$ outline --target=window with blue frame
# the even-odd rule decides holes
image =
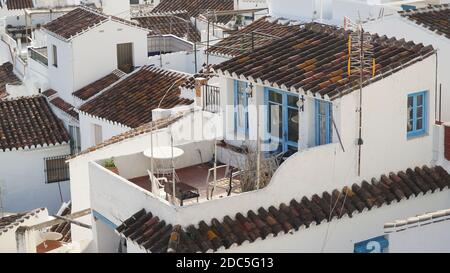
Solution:
[[[427,113],[428,109],[427,108],[428,104],[427,99],[427,92],[426,91],[422,92],[414,93],[408,95],[407,104],[408,109],[407,126],[407,137],[411,137],[420,136],[425,134],[427,130],[426,130],[428,122],[427,119]]]
[[[234,122],[235,132],[243,133],[243,134],[247,135],[249,130],[248,131],[249,126],[248,119],[248,95],[246,91],[247,87],[247,83],[245,82],[235,80],[234,85]]]
[[[290,150],[295,151],[298,149],[299,133],[299,109],[297,103],[299,99],[298,94],[273,89],[269,88],[265,88],[265,105],[267,105],[267,122],[266,133],[271,143],[277,146],[273,151],[282,151],[284,152]]]
[[[332,142],[332,119],[331,121],[332,113],[332,108],[331,103],[323,100],[315,99],[315,137],[316,135],[315,141],[317,146],[322,145],[328,144]]]

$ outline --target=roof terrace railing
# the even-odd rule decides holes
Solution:
[[[28,47],[29,57],[37,62],[38,62],[45,66],[48,66],[48,57],[41,53],[37,50],[33,48],[30,47],[29,49]]]

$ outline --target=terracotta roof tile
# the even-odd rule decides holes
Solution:
[[[407,18],[413,21],[417,24],[422,26],[440,35],[442,35],[450,39],[450,4],[444,4],[442,5],[429,5],[428,7],[410,10],[403,11],[399,12],[402,16]]]
[[[160,108],[169,109],[181,105],[189,105],[193,101],[181,98],[179,87],[188,77],[187,75],[150,66],[145,66],[140,68],[100,94],[80,107],[80,111],[111,121],[117,122],[132,128],[135,128],[141,125],[152,121],[152,110],[157,108],[162,98],[164,98]]]
[[[156,34],[172,34],[181,38],[185,38],[187,35],[187,40],[193,42],[200,42],[201,38],[200,33],[195,27],[190,20],[189,16],[185,13],[180,13],[178,14],[151,14],[145,17],[134,18],[134,20],[138,22],[139,25],[148,29],[152,31]]]
[[[74,106],[59,97],[56,97],[52,99],[51,98],[50,103],[56,107],[69,115],[74,118],[78,120],[79,119],[79,115],[75,110]]]
[[[13,73],[13,65],[9,62],[3,63],[5,64],[0,65],[0,99],[7,97],[8,95],[6,92],[6,85],[9,84],[17,84],[21,82],[19,78]]]
[[[66,39],[70,39],[80,33],[86,30],[104,22],[111,20],[123,23],[128,25],[132,25],[136,26],[138,25],[117,17],[112,16],[108,16],[94,9],[85,6],[81,6],[71,11],[44,25],[43,28],[62,37]]]
[[[327,96],[333,100],[354,90],[359,82],[358,77],[347,75],[348,32],[335,27],[312,23],[299,27],[300,31],[261,47],[214,66],[213,69],[219,74],[226,72],[240,76],[250,77],[255,80],[268,81],[271,85],[284,86],[288,89],[299,89],[323,96]],[[366,81],[363,85],[367,85],[423,59],[433,54],[435,50],[430,46],[425,47],[421,44],[416,44],[402,40],[388,39],[384,36],[372,35],[372,44],[377,67],[375,77],[367,74],[363,77]],[[305,44],[301,48],[297,47],[300,43]],[[340,74],[341,79],[335,78]]]
[[[252,50],[252,48],[259,48],[269,44],[274,41],[300,31],[300,27],[297,25],[290,25],[291,21],[280,18],[275,18],[268,16],[266,16],[259,19],[242,29],[223,39],[219,42],[209,48],[208,52],[212,54],[218,55],[235,57],[241,54]]]
[[[167,12],[173,12],[186,11],[189,15],[189,17],[196,17],[200,14],[208,10],[221,11],[234,10],[234,0],[163,0],[151,11],[156,13]],[[224,24],[228,22],[232,19],[232,16],[218,16],[216,22]]]
[[[56,92],[58,91],[56,91],[52,89],[49,89],[41,93],[45,96],[45,97],[50,98],[58,93]]]
[[[122,235],[134,241],[149,251],[154,252],[204,252],[230,248],[241,244],[246,241],[251,242],[260,239],[265,239],[268,235],[276,236],[280,234],[297,231],[302,227],[308,228],[312,222],[319,224],[339,219],[345,215],[351,217],[355,214],[385,205],[406,200],[406,196],[415,196],[422,194],[441,191],[450,187],[450,175],[440,166],[430,167],[424,166],[395,174],[395,180],[383,175],[380,180],[372,179],[371,183],[364,181],[360,184],[354,184],[350,187],[345,187],[341,190],[333,190],[331,194],[327,192],[313,195],[312,198],[302,197],[300,203],[294,198],[288,205],[283,203],[277,207],[271,206],[267,209],[261,207],[256,212],[251,210],[246,213],[238,213],[233,217],[225,216],[221,222],[215,218],[208,224],[202,220],[197,227],[191,225],[185,228],[178,225],[173,227],[149,212],[142,210],[123,222],[116,230]],[[413,187],[421,189],[416,193],[408,194],[414,191]],[[155,232],[157,225],[157,230],[164,230],[164,232]],[[330,211],[330,207],[337,208]]]
[[[70,139],[69,135],[62,123],[55,115],[50,108],[46,99],[42,96],[34,96],[8,100],[4,100],[0,101],[0,132],[0,150],[16,149],[36,146],[41,145],[46,145],[68,143]]]
[[[97,94],[101,91],[108,87],[119,80],[122,77],[117,73],[113,72],[90,84],[74,92],[73,95],[78,98],[85,101]]]
[[[6,0],[6,5],[8,10],[12,10],[23,9],[32,8],[34,7],[33,0]]]

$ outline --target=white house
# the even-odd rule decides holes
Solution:
[[[86,7],[80,7],[43,26],[47,36],[48,76],[50,88],[58,92],[59,96],[72,105],[72,93],[107,75],[117,68],[128,72],[147,63],[147,36],[148,30],[141,28],[130,22],[113,16],[109,16]]]
[[[69,172],[68,167],[65,163],[66,157],[70,155],[70,136],[60,120],[55,116],[46,100],[43,96],[37,96],[14,99],[0,100],[1,125],[0,130],[0,160],[3,164],[0,168],[0,211],[15,212],[25,211],[40,207],[46,207],[52,213],[56,213],[62,203],[70,199]]]
[[[387,251],[383,223],[411,215],[446,208],[450,202],[448,189],[449,185],[448,160],[444,158],[444,125],[435,125],[434,105],[435,77],[430,71],[435,71],[435,51],[432,47],[373,35],[371,40],[375,59],[369,73],[365,74],[361,93],[352,67],[347,72],[348,33],[338,28],[316,24],[298,25],[293,34],[238,56],[213,67],[219,86],[221,110],[215,114],[218,118],[203,131],[215,134],[212,139],[223,139],[222,143],[215,145],[210,140],[174,142],[175,147],[184,151],[175,167],[180,184],[173,199],[171,187],[164,186],[158,193],[146,174],[151,165],[148,159],[148,141],[139,153],[134,149],[127,154],[122,149],[119,156],[112,155],[89,163],[90,205],[93,211],[94,240],[99,251],[116,251],[120,241],[128,252],[217,251],[263,251],[368,252],[367,243],[375,240]],[[239,182],[220,184],[225,175],[204,162],[212,161],[236,168],[241,176],[231,176]],[[216,155],[207,157],[188,147],[188,142],[214,150]],[[252,187],[244,190],[245,171],[255,173]],[[119,174],[104,168],[105,160],[113,156]],[[261,160],[249,158],[256,147],[262,149]],[[253,166],[246,158],[261,163],[260,173]],[[203,160],[185,163],[184,157]],[[205,93],[201,92],[201,102],[205,107]],[[215,182],[211,185],[211,170]],[[277,162],[269,161],[275,157]]]
[[[170,109],[178,107],[186,107],[193,103],[192,99],[186,98],[181,96],[180,86],[188,80],[189,75],[150,66],[144,66],[116,80],[112,79],[111,85],[105,87],[100,82],[109,82],[109,79],[103,78],[92,85],[92,94],[79,109],[80,115],[80,121],[81,141],[83,150],[96,145],[114,136],[129,130],[140,126],[153,120],[153,110],[158,108],[163,109]],[[83,97],[84,90],[80,93],[75,93]]]
[[[84,6],[81,6],[61,16],[42,27],[43,31],[34,31],[36,40],[45,41],[44,46],[28,48],[28,61],[25,80],[29,89],[33,89],[35,93],[44,93],[56,115],[63,121],[73,140],[72,151],[77,153],[81,148],[81,134],[78,115],[76,108],[84,102],[71,94],[77,91],[82,92],[98,81],[103,79],[113,72],[122,76],[125,72],[118,72],[118,68],[128,72],[147,63],[147,35],[148,31],[130,22],[113,16],[109,16]]]
[[[450,19],[450,8],[449,4],[444,4],[400,12],[374,20],[369,21],[364,24],[365,30],[371,32],[392,37],[402,38],[413,41],[416,43],[430,44],[439,51],[437,52],[438,60],[437,65],[438,67],[438,91],[437,95],[438,99],[437,120],[446,122],[450,120],[450,79],[449,75],[450,65],[448,61],[450,58],[450,33],[449,29]]]

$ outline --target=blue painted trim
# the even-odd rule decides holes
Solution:
[[[415,137],[424,135],[427,133],[428,125],[428,91],[423,91],[414,93],[408,95],[407,100],[407,102],[409,98],[413,98],[413,118],[412,123],[413,127],[411,131],[407,132],[407,138]],[[422,129],[417,129],[417,110],[418,106],[417,105],[417,101],[419,96],[422,96]],[[407,115],[409,115],[409,113],[408,108],[407,111]],[[408,123],[409,121],[409,116],[408,117]],[[407,103],[407,107],[408,107],[408,101]]]
[[[118,227],[118,226],[104,216],[98,212],[94,210],[92,210],[92,215],[99,220],[114,230]]]
[[[416,6],[412,5],[402,4],[401,7],[403,10],[411,10],[416,9]]]

